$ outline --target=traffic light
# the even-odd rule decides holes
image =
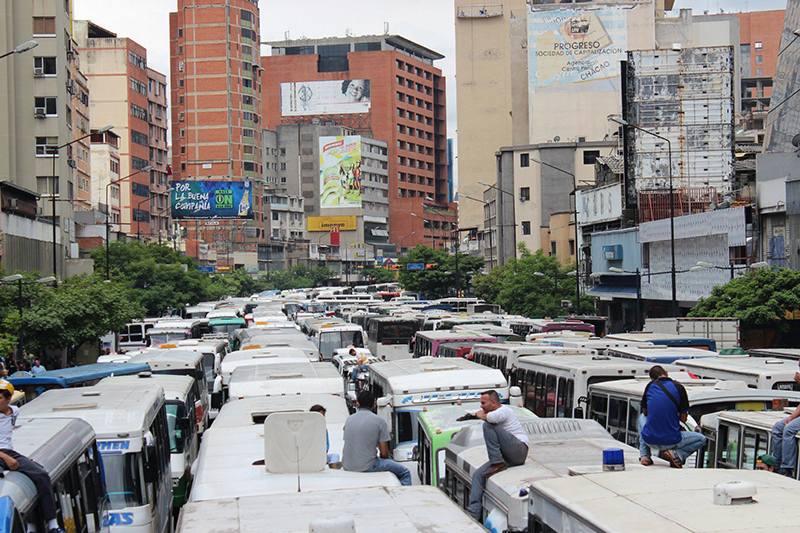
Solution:
[[[436,269],[438,265],[435,263],[430,263],[425,265],[425,269],[428,270]]]

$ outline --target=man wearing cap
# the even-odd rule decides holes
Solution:
[[[47,472],[38,464],[13,450],[12,437],[13,428],[18,414],[19,408],[10,404],[14,389],[11,383],[0,379],[0,469],[16,471],[28,477],[34,484],[40,499],[39,505],[42,517],[46,523],[48,533],[64,533],[64,529],[59,526],[57,520],[57,514],[51,480]]]
[[[775,458],[771,455],[767,454],[763,454],[758,456],[756,460],[756,469],[770,472],[774,472],[777,462]]]

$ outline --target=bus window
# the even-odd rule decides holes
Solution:
[[[742,450],[741,469],[754,470],[756,459],[760,455],[768,453],[768,439],[766,433],[745,429],[744,432],[744,438]]]
[[[734,469],[738,468],[737,462],[738,458],[738,451],[739,429],[738,427],[720,423],[719,426],[719,434],[717,456],[717,465],[722,468],[729,468]]]
[[[545,394],[546,396],[545,385],[546,375],[541,372],[536,375],[535,390],[535,408],[534,413],[540,417],[545,417]]]
[[[591,417],[603,426],[604,428],[607,427],[607,416],[608,400],[607,396],[598,394],[592,396],[590,409]]]
[[[638,423],[638,419],[641,408],[641,404],[640,400],[635,400],[631,399],[628,403],[628,426],[627,424],[628,432],[626,442],[629,445],[638,448],[639,444]]]
[[[535,392],[534,385],[536,372],[529,370],[519,377],[524,378],[524,382],[523,382],[525,397],[525,407],[532,412],[535,412]]]
[[[396,439],[397,443],[401,443],[418,440],[414,430],[418,427],[418,412],[406,411],[398,411],[396,415],[396,420],[395,425],[397,429],[396,434]]]
[[[567,387],[565,378],[561,377],[558,381],[558,390],[557,407],[557,411],[556,416],[560,418],[567,417],[567,405],[566,401]]]
[[[572,408],[574,400],[574,380],[570,379],[567,379],[567,384],[566,403],[565,401],[566,409],[566,417],[573,417],[573,408]]]
[[[498,368],[504,374],[506,373],[507,365],[507,356],[503,356],[499,358],[497,369]]]
[[[627,402],[618,398],[612,398],[609,399],[609,407],[608,424],[607,428],[610,434],[615,438],[624,442],[625,433],[627,425]]]
[[[546,378],[545,403],[546,407],[545,412],[545,416],[549,418],[555,417],[556,413],[556,388],[557,378],[553,375],[547,375]]]
[[[127,507],[138,507],[148,503],[144,488],[141,483],[144,476],[144,472],[141,453],[127,453],[119,455],[111,455],[107,454],[103,456],[103,468],[111,509],[123,509]]]

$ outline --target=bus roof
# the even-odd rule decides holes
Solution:
[[[349,415],[346,401],[341,397],[328,394],[301,394],[292,396],[253,397],[224,404],[213,424],[215,428],[261,425],[267,416],[275,412],[307,412],[313,405],[321,405],[327,410],[325,415],[327,424],[343,424]]]
[[[111,363],[95,363],[80,366],[46,371],[35,376],[24,376],[12,377],[7,380],[17,387],[41,384],[56,384],[64,388],[87,381],[93,381],[114,375],[128,375],[151,370],[147,364]]]
[[[700,337],[691,337],[679,335],[650,332],[633,332],[631,333],[618,333],[606,335],[608,337],[614,339],[634,341],[644,342],[649,341],[649,342],[672,341],[679,341],[683,340],[690,341],[705,341],[714,340]]]
[[[319,363],[304,362],[302,363],[283,363],[271,365],[247,365],[236,368],[231,375],[229,382],[229,395],[232,399],[256,396],[290,394],[321,393],[343,394],[343,385],[342,378],[334,366],[327,362]]]
[[[685,347],[673,347],[662,345],[653,345],[651,346],[627,347],[609,347],[605,353],[611,356],[629,358],[643,361],[660,362],[665,362],[670,363],[679,359],[693,359],[715,357],[719,354],[714,352],[697,348]]]
[[[783,358],[787,359],[800,360],[800,348],[765,348],[761,349],[752,349],[748,351],[751,356]]]
[[[800,485],[794,480],[769,472],[742,470],[704,469],[687,469],[679,470],[651,467],[645,470],[632,469],[628,471],[544,480],[533,483],[530,496],[531,512],[544,518],[544,523],[550,527],[569,528],[570,522],[585,531],[608,531],[637,533],[646,530],[664,532],[707,533],[722,531],[735,532],[769,531],[797,531],[800,527],[800,514],[785,511],[794,507],[800,496]],[[748,505],[716,505],[712,494],[716,485],[731,482],[745,482],[754,484],[757,492],[754,502]]]
[[[182,350],[178,348],[171,349],[161,349],[147,350],[138,355],[134,355],[126,364],[137,363],[147,363],[153,371],[174,368],[194,368],[203,358],[203,353],[189,350]]]
[[[154,374],[147,372],[133,376],[117,376],[105,378],[98,383],[96,387],[114,387],[123,386],[135,388],[151,388],[154,384],[163,387],[166,401],[175,400],[184,401],[191,390],[195,381],[191,376],[181,375],[159,374]]]
[[[508,387],[506,379],[500,371],[462,358],[439,358],[423,357],[419,358],[374,363],[369,366],[370,373],[383,378],[391,389],[392,394],[402,394],[424,392],[437,390],[470,389],[483,390],[495,388],[504,388]]]
[[[483,341],[490,341],[496,339],[490,335],[465,331],[439,330],[424,330],[417,332],[417,336],[432,340],[468,341],[470,340]]]
[[[706,415],[701,418],[700,425],[704,427],[717,426],[719,420],[726,420],[738,424],[756,428],[769,432],[771,432],[773,425],[777,422],[785,419],[790,413],[782,409],[777,411],[725,411]]]
[[[694,373],[704,370],[716,370],[754,376],[760,376],[764,374],[777,375],[781,377],[793,377],[798,370],[798,363],[792,360],[743,356],[721,356],[712,358],[675,361],[677,365],[681,366]]]
[[[98,440],[119,439],[121,434],[128,434],[128,438],[142,437],[158,413],[164,402],[164,391],[159,385],[144,389],[124,386],[106,387],[88,387],[64,389],[54,389],[46,391],[35,400],[22,406],[19,412],[18,419],[65,418],[80,418],[92,425]]]
[[[221,317],[215,317],[209,319],[209,326],[226,325],[235,325],[246,326],[246,322],[245,319],[233,316],[225,316]]]
[[[541,356],[523,356],[518,359],[516,366],[521,367],[528,365],[535,365],[558,369],[575,371],[593,369],[612,369],[624,374],[647,374],[654,364],[648,362],[604,356],[578,355],[543,355]]]
[[[568,354],[581,355],[596,355],[598,350],[590,349],[537,344],[526,342],[509,342],[503,343],[475,344],[472,348],[473,355],[477,353],[484,353],[496,355],[515,355],[519,356],[532,355],[542,355],[556,353],[568,355]]]
[[[483,528],[464,513],[437,488],[426,486],[346,489],[324,492],[308,492],[280,495],[250,497],[188,504],[183,508],[178,528],[183,533],[260,533],[265,530],[264,510],[269,508],[269,528],[286,532],[307,533],[315,521],[342,518],[353,520],[356,532],[404,533],[408,532],[447,533],[455,531],[467,533],[486,532]]]

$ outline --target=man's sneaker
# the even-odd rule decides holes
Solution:
[[[788,477],[793,478],[794,476],[793,470],[790,468],[781,468],[776,472],[779,474]]]
[[[661,458],[669,462],[670,466],[673,468],[682,468],[683,462],[676,452],[675,450],[665,450],[659,454],[660,458]]]
[[[482,477],[487,478],[497,473],[507,469],[507,465],[503,462],[504,463],[499,463],[491,464]]]
[[[654,464],[651,458],[649,457],[641,457],[639,461],[642,466],[651,466]]]

